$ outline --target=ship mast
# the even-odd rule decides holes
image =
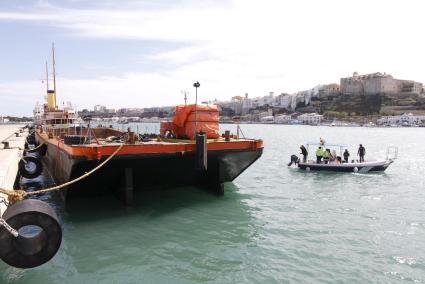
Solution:
[[[49,90],[49,82],[48,67],[48,63],[46,60],[46,81],[47,93]]]
[[[52,56],[53,72],[53,89],[55,96],[54,95],[54,100],[55,106],[57,106],[56,95],[56,80],[55,63],[55,54],[54,43],[52,43]]]
[[[49,69],[48,62],[50,59],[46,62],[46,71],[47,91],[47,108],[51,111],[53,111],[57,109],[56,96],[56,72],[55,67],[56,69],[55,62],[55,56],[54,45],[52,42],[52,53],[53,73],[53,89],[52,91],[49,87]]]

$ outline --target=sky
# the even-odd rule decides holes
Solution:
[[[82,1],[32,0],[12,1],[0,0],[0,115],[31,115],[36,101],[44,102],[45,90],[45,61],[51,62],[51,47],[54,42],[56,54],[57,94],[59,104],[70,100],[79,110],[101,104],[110,108],[168,106],[184,103],[182,91],[188,91],[190,103],[195,101],[194,82],[199,81],[198,100],[228,100],[233,96],[248,93],[250,97],[263,96],[269,93],[291,93],[312,88],[318,84],[339,83],[339,78],[350,76],[354,72],[365,73],[386,72],[397,78],[425,82],[425,68],[423,18],[425,4],[424,0],[299,0],[295,1],[275,0],[204,0],[176,0]]]

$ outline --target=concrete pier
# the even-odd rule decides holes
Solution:
[[[14,184],[18,173],[18,164],[22,154],[23,150],[18,149],[20,148],[23,149],[28,132],[27,130],[20,132],[20,130],[25,125],[4,125],[0,124],[0,184],[0,188],[9,189],[13,189]],[[0,193],[0,217],[6,209],[6,204],[1,201],[7,200],[7,196]],[[8,149],[4,149],[4,145],[2,142],[8,142]],[[15,133],[19,133],[17,138]]]

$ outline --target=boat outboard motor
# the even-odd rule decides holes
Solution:
[[[289,164],[288,162],[288,166],[292,166],[290,165],[294,164],[296,165],[299,161],[299,159],[296,155],[292,154],[294,155],[291,155],[290,159],[291,159]]]

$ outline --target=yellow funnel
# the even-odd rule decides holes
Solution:
[[[48,90],[47,93],[47,99],[48,107],[54,109],[56,108],[56,95],[54,91],[52,90]]]

